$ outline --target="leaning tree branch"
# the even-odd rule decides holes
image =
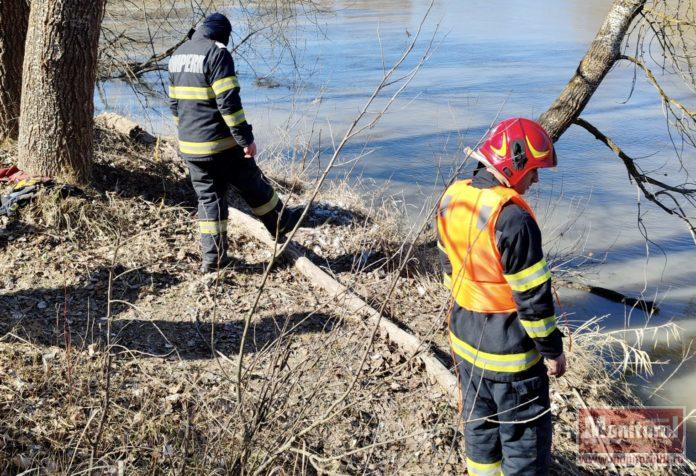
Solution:
[[[114,75],[112,75],[108,78],[101,78],[102,80],[107,79],[120,79],[137,80],[138,77],[148,72],[155,71],[163,68],[163,66],[159,63],[172,55],[176,49],[180,47],[184,42],[188,40],[188,36],[186,36],[173,46],[163,52],[154,54],[149,58],[142,62],[129,62],[123,65],[123,68]]]
[[[580,115],[592,96],[621,54],[621,47],[627,31],[634,19],[641,11],[647,0],[615,0],[600,29],[593,41],[588,52],[581,61],[574,75],[561,93],[548,110],[542,114],[539,120],[554,141],[558,140],[565,131]]]
[[[659,313],[659,308],[654,301],[641,298],[634,298],[612,289],[602,287],[571,280],[562,279],[554,279],[554,285],[566,288],[578,290],[586,292],[603,298],[616,303],[623,304],[630,307],[639,309],[648,315]]]
[[[663,29],[668,28],[677,30],[681,36],[681,28],[692,25],[672,22],[667,18],[660,19],[665,25],[661,28],[652,22],[658,16],[654,10],[648,10],[648,0],[614,0],[610,10],[587,52],[581,61],[574,75],[548,110],[538,119],[555,143],[572,123],[580,125],[613,150],[624,164],[630,179],[636,183],[645,197],[664,211],[679,218],[686,223],[693,239],[696,244],[696,217],[688,215],[683,206],[687,204],[696,208],[695,190],[689,182],[676,186],[665,183],[652,177],[644,171],[610,139],[580,116],[594,93],[613,66],[620,60],[629,61],[642,70],[651,84],[656,88],[663,102],[669,125],[676,127],[685,143],[691,146],[696,146],[693,126],[696,122],[696,111],[690,110],[681,102],[670,96],[657,80],[654,74],[640,56],[641,51],[638,47],[634,57],[623,54],[622,48],[631,33],[637,17],[643,18],[655,34],[666,58],[670,57],[681,74],[678,64],[680,58],[689,64],[688,74],[694,75],[689,54],[681,57]],[[673,141],[676,154],[680,155],[678,145]],[[682,36],[681,49],[686,44]],[[640,47],[642,41],[639,34],[638,43]]]
[[[581,118],[577,118],[574,123],[590,132],[596,139],[603,143],[613,151],[622,161],[629,175],[629,178],[633,180],[647,199],[669,214],[679,217],[687,226],[696,245],[696,224],[692,222],[690,217],[686,215],[682,207],[670,192],[677,193],[687,197],[696,193],[696,189],[671,186],[648,176],[642,172],[636,164],[634,159],[627,155],[612,139],[608,137],[587,121]],[[659,197],[662,195],[668,195],[676,204],[676,208],[672,208],[664,204]],[[654,193],[648,189],[648,184],[662,188],[663,190]]]

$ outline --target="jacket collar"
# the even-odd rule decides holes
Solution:
[[[225,44],[228,38],[222,38],[224,35],[224,33],[216,30],[206,25],[201,25],[194,33],[191,38],[193,40],[207,39]]]
[[[476,169],[473,173],[472,183],[471,185],[477,188],[483,189],[486,188],[492,188],[497,186],[501,186],[501,184],[495,177],[492,173],[485,169],[486,168],[481,167]]]

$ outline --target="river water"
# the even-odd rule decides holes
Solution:
[[[462,145],[474,145],[496,117],[521,116],[536,117],[547,108],[571,76],[607,12],[611,0],[571,0],[557,3],[543,0],[469,0],[465,2],[437,0],[424,26],[421,39],[405,66],[412,67],[434,37],[432,54],[415,78],[378,125],[349,144],[336,176],[349,171],[398,196],[414,222],[420,219],[420,209],[442,189],[443,180],[462,159]],[[546,246],[559,251],[571,249],[602,263],[585,271],[592,284],[660,301],[661,312],[652,318],[589,294],[561,290],[563,308],[576,323],[597,315],[607,315],[606,327],[616,329],[675,321],[683,328],[687,340],[696,334],[696,247],[682,223],[646,202],[628,181],[624,168],[612,152],[581,129],[571,128],[557,144],[560,165],[555,172],[544,171],[533,197],[552,242]],[[315,143],[321,131],[323,145],[341,136],[380,79],[384,65],[394,62],[412,39],[429,4],[427,0],[330,1],[331,12],[299,24],[289,35],[295,47],[292,55],[262,43],[236,61],[247,118],[253,123],[260,149],[278,143],[279,131],[289,129],[288,143],[314,129]],[[674,154],[657,93],[640,75],[632,92],[633,68],[615,67],[590,102],[583,116],[612,138],[631,156],[642,157],[650,164],[672,163]],[[123,83],[107,83],[97,106],[133,116],[157,131],[173,133],[173,126],[163,99],[137,96]],[[657,396],[647,397],[673,369],[669,365],[647,380],[645,399],[653,405],[684,405],[688,411],[696,407],[696,392],[692,391],[696,367],[692,361],[683,366]],[[670,93],[694,107],[693,93],[675,83]],[[271,78],[279,87],[258,86],[250,67],[259,75]],[[692,428],[688,437],[690,454],[693,459],[696,434]],[[646,241],[637,224],[640,215],[650,241]],[[232,8],[226,11],[233,18],[240,13]]]

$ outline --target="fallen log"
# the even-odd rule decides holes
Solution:
[[[583,291],[603,298],[613,302],[640,309],[647,314],[659,314],[659,308],[654,301],[637,298],[633,298],[614,290],[597,286],[588,285],[583,283],[560,279],[562,280],[554,280],[554,284],[563,287]]]
[[[95,123],[103,128],[113,130],[135,142],[148,146],[154,144],[158,139],[149,133],[138,124],[128,118],[115,113],[106,112],[95,117]]]
[[[428,350],[429,346],[413,335],[402,329],[396,324],[383,316],[360,297],[309,260],[295,243],[291,243],[287,248],[284,255],[310,282],[324,289],[338,305],[342,306],[356,314],[365,316],[370,324],[379,326],[381,330],[385,332],[389,340],[400,348],[403,353],[417,356],[425,366],[426,373],[443,389],[448,396],[451,405],[457,408],[459,396],[457,379],[449,369]],[[274,247],[274,240],[259,221],[233,208],[229,208],[229,222],[239,226],[250,235],[259,241],[270,247]]]

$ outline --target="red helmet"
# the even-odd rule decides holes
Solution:
[[[485,165],[490,166],[509,182],[510,186],[516,185],[523,176],[530,171],[539,168],[555,167],[557,163],[556,154],[551,140],[546,131],[537,122],[523,118],[510,118],[499,123],[488,135],[478,151],[483,157]]]

